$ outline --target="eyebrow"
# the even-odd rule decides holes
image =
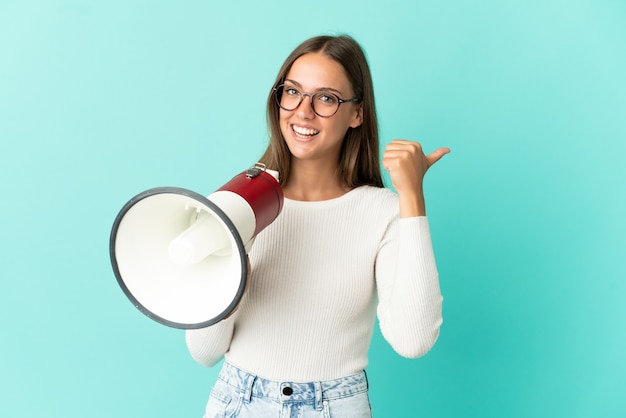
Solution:
[[[340,96],[342,96],[342,95],[341,91],[331,87],[320,87],[315,90],[315,92],[324,91],[328,91],[333,92]],[[287,82],[293,84],[297,87],[302,88],[302,85],[296,81],[291,79],[285,79],[284,82],[287,83]]]

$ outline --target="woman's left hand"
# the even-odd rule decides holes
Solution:
[[[406,140],[393,140],[387,146],[383,154],[382,165],[389,173],[392,184],[400,197],[401,205],[401,216],[418,216],[425,215],[425,209],[423,191],[423,178],[428,169],[445,155],[450,152],[450,148],[440,148],[427,155],[424,154],[420,143]]]

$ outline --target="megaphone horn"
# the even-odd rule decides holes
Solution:
[[[275,220],[282,210],[284,199],[277,172],[266,169],[264,165],[259,163],[241,173],[207,197],[186,189],[174,187],[160,187],[147,190],[135,196],[121,209],[113,224],[110,240],[110,254],[113,270],[118,283],[126,295],[137,308],[153,320],[175,328],[192,329],[210,326],[230,315],[239,303],[246,285],[248,274],[247,254],[257,234]]]

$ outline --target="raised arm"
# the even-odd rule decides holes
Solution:
[[[387,145],[382,162],[399,197],[399,218],[390,226],[379,250],[376,265],[376,272],[379,301],[378,313],[382,334],[398,353],[406,357],[419,357],[429,351],[437,340],[442,322],[442,300],[438,276],[426,212],[423,188],[423,178],[428,169],[450,151],[448,148],[440,148],[428,155],[424,154],[420,143],[404,140],[395,140]]]

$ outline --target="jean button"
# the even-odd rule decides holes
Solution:
[[[293,394],[293,390],[292,388],[287,386],[288,387],[284,387],[282,390],[283,395],[287,396],[291,396]]]

